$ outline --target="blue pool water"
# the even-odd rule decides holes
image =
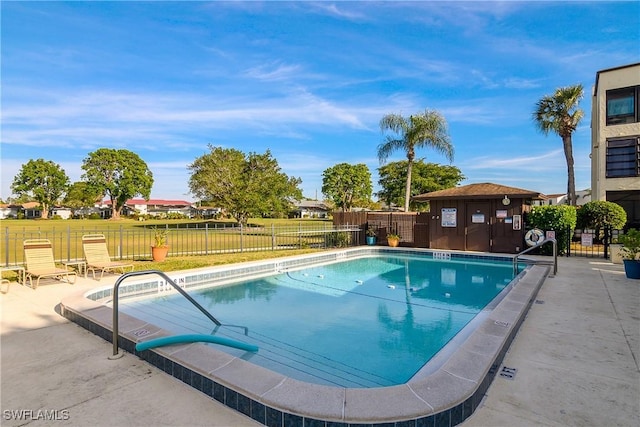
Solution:
[[[139,300],[121,300],[121,311],[176,333],[216,334],[259,346],[260,350],[254,353],[213,345],[221,350],[285,375],[308,382],[347,387],[378,387],[405,383],[418,371],[501,292],[514,279],[511,262],[440,261],[427,258],[401,255],[363,258],[286,272],[272,276],[189,292],[193,297],[225,325],[217,328],[182,296],[175,295]]]

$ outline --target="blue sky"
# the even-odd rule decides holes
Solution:
[[[322,171],[341,162],[368,164],[377,191],[377,146],[383,139],[378,120],[387,113],[411,114],[434,108],[445,116],[455,151],[454,163],[467,178],[463,183],[491,182],[552,194],[566,191],[566,165],[559,136],[538,133],[531,118],[536,101],[559,87],[583,83],[585,117],[573,137],[577,190],[590,188],[590,95],[598,70],[640,62],[640,2],[335,2],[24,2],[2,1],[2,65],[1,198],[11,197],[10,184],[23,163],[38,158],[57,162],[74,182],[80,180],[82,163],[89,153],[103,147],[129,149],[145,160],[155,177],[151,198],[194,200],[188,190],[189,164],[208,151],[208,144],[263,154],[269,148],[286,174],[301,178],[304,196],[321,198]],[[440,154],[426,149],[416,153],[429,162],[448,163]],[[405,159],[399,151],[390,161]]]

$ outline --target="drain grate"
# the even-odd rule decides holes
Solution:
[[[535,304],[544,304],[545,302],[546,301],[540,300],[535,300]]]
[[[503,366],[499,374],[502,377],[510,380],[514,380],[517,370],[516,368],[512,368],[505,366]]]
[[[510,326],[509,325],[509,323],[507,322],[496,320],[495,319],[494,324],[495,324],[499,326],[506,327]]]

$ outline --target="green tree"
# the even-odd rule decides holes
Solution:
[[[391,131],[394,135],[387,135],[384,142],[378,146],[377,153],[380,162],[384,163],[394,151],[401,150],[405,152],[407,159],[407,170],[404,203],[404,210],[409,211],[412,177],[412,167],[415,160],[416,149],[426,147],[432,148],[445,155],[448,160],[453,161],[454,149],[448,134],[446,120],[439,112],[426,109],[424,113],[412,115],[407,118],[397,114],[387,114],[380,120],[380,127],[383,132]]]
[[[591,201],[577,209],[577,227],[580,229],[593,228],[599,237],[601,231],[608,227],[615,229],[623,229],[627,221],[627,216],[626,212],[621,206],[616,203],[607,201]]]
[[[136,153],[123,149],[115,149],[101,148],[91,153],[84,160],[82,168],[85,172],[81,177],[91,189],[101,195],[105,195],[111,200],[112,214],[112,219],[119,219],[122,208],[128,199],[141,195],[145,200],[149,199],[152,186],[154,181],[152,172],[148,169],[147,165]]]
[[[568,248],[567,243],[572,235],[576,226],[577,218],[576,207],[567,205],[546,205],[542,206],[534,206],[529,213],[526,214],[525,219],[528,226],[546,231],[555,230],[558,253],[560,255],[565,253]],[[544,245],[540,248],[540,252],[547,255],[552,253],[552,247],[549,245]]]
[[[69,184],[69,179],[64,170],[56,163],[42,159],[28,161],[14,178],[11,188],[14,193],[20,196],[32,197],[35,201],[39,202],[42,209],[42,218],[46,220],[50,209],[60,198],[66,190]]]
[[[21,194],[16,197],[11,197],[8,199],[8,203],[20,205],[26,203],[33,201],[35,201],[34,197],[32,195],[24,193],[25,194]]]
[[[93,207],[102,195],[100,191],[91,187],[87,182],[79,181],[71,184],[67,192],[63,201],[64,205],[74,210],[75,211],[82,208]]]
[[[198,158],[188,166],[191,172],[189,183],[190,190],[193,195],[227,211],[241,224],[246,224],[250,216],[284,216],[290,210],[292,200],[302,200],[302,192],[298,187],[302,181],[298,178],[289,177],[282,172],[277,162],[268,150],[263,154],[250,153],[246,155],[237,149],[226,149],[209,145],[210,152]]]
[[[372,192],[371,174],[368,167],[364,164],[359,164],[353,165],[346,163],[341,163],[326,169],[323,173],[322,193],[339,208],[343,211],[350,211],[355,203],[368,204],[371,198]]]
[[[433,163],[425,163],[423,158],[413,162],[412,170],[413,170],[411,182],[411,197],[417,195],[454,187],[466,178],[462,173],[459,168],[449,165],[444,165]],[[405,199],[406,179],[408,167],[408,161],[399,161],[390,163],[377,169],[380,177],[378,183],[382,189],[376,195],[388,205],[394,204],[399,205],[404,205]],[[410,209],[415,210],[419,210],[424,203],[416,203],[410,200]]]
[[[579,103],[583,96],[583,86],[579,84],[572,86],[557,88],[553,95],[546,95],[536,103],[536,107],[533,113],[533,119],[538,129],[546,135],[551,131],[560,136],[562,140],[567,167],[568,180],[567,183],[567,197],[570,205],[576,206],[577,202],[575,186],[574,163],[572,148],[572,136],[584,114],[584,113],[579,107]]]

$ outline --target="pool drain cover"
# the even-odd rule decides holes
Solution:
[[[503,366],[499,374],[502,377],[507,379],[512,380],[514,379],[517,372],[517,369],[504,366]]]
[[[546,302],[542,300],[537,300],[536,298],[535,303],[538,304],[543,304]]]

